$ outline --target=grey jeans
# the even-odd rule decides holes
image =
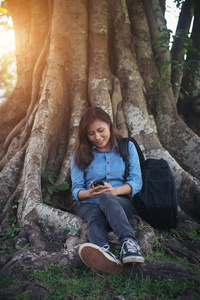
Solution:
[[[77,215],[81,217],[87,221],[88,225],[88,238],[90,242],[97,245],[101,247],[108,244],[108,240],[107,231],[109,225],[118,237],[121,246],[126,238],[130,238],[136,241],[135,234],[128,220],[131,214],[132,210],[132,202],[131,198],[125,195],[123,196],[117,196],[107,193],[102,193],[99,199],[99,205],[91,203],[80,203],[77,209]]]

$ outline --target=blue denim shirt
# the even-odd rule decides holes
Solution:
[[[129,141],[129,174],[125,182],[125,164],[121,156],[117,150],[115,146],[110,151],[104,151],[100,150],[94,146],[93,149],[94,155],[94,159],[88,167],[84,169],[81,169],[74,165],[74,155],[73,153],[71,164],[72,192],[73,196],[76,200],[82,203],[87,202],[98,204],[99,198],[91,198],[81,201],[79,201],[78,194],[79,190],[89,190],[90,182],[97,180],[103,180],[104,182],[108,182],[111,186],[115,187],[123,185],[127,183],[132,187],[131,197],[141,190],[142,186],[142,180],[141,171],[138,154],[136,149],[133,143]]]

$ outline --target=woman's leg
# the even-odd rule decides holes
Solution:
[[[128,217],[130,217],[132,210],[132,201],[129,197],[125,196],[117,196],[107,193],[102,193],[99,199],[99,206],[105,215],[111,227],[118,237],[121,246],[125,240],[129,238],[133,240],[137,240],[135,238],[135,234],[128,220]]]
[[[106,227],[107,221],[102,211],[99,206],[91,203],[83,203],[78,205],[77,211],[77,215],[83,218],[87,221],[88,225],[88,238],[91,243],[85,243],[80,246],[79,250],[79,254],[81,259],[88,267],[105,272],[112,274],[116,274],[120,272],[123,267],[121,262],[110,252],[109,247]]]
[[[107,232],[106,228],[107,222],[104,214],[97,204],[90,203],[80,203],[77,209],[77,215],[81,217],[87,221],[88,225],[88,238],[90,242],[99,246],[102,247],[106,245],[109,245],[108,240]]]
[[[121,247],[120,257],[123,263],[143,263],[144,259],[140,252],[139,253],[140,248],[135,237],[134,231],[129,223],[128,218],[126,218],[130,216],[132,209],[132,200],[127,197],[119,196],[115,196],[107,193],[103,193],[100,197],[99,202],[100,207],[104,213],[109,223],[113,230],[117,234]]]

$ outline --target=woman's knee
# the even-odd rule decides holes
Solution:
[[[113,203],[114,204],[118,203],[117,202],[114,195],[113,195],[105,192],[101,194],[99,198],[99,205],[101,209],[105,206],[107,206]]]
[[[92,226],[96,224],[97,226],[97,223],[99,227],[101,223],[102,224],[106,223],[106,220],[104,215],[98,215],[96,216],[94,215],[90,217],[87,222],[88,226],[88,227]]]
[[[95,226],[103,226],[101,225],[106,226],[102,224],[106,224],[106,219],[104,214],[101,209],[97,210],[93,211],[91,215],[89,216],[87,220],[88,226],[88,227]]]
[[[100,207],[102,203],[103,205],[103,203],[108,201],[109,199],[109,194],[105,192],[101,194],[99,198],[99,203]]]

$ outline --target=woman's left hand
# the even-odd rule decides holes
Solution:
[[[105,192],[115,195],[123,195],[130,194],[132,189],[130,185],[128,184],[127,183],[121,186],[116,187],[112,187],[109,183],[104,183],[104,188],[103,192]]]
[[[112,187],[109,183],[104,183],[104,187],[103,191],[107,193],[114,194],[112,195],[117,195],[117,188],[116,187]]]

